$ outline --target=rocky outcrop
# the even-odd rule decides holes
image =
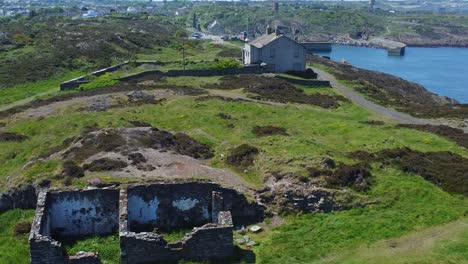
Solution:
[[[301,182],[293,175],[284,175],[280,176],[276,175],[268,178],[266,182],[267,187],[257,193],[257,199],[262,203],[268,206],[270,213],[276,213],[280,214],[287,213],[313,213],[336,211],[349,209],[355,207],[361,206],[350,192],[345,190],[338,190],[323,188],[311,182]]]

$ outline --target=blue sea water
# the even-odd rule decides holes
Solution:
[[[388,56],[386,50],[380,49],[360,47],[340,45],[333,45],[332,53],[319,53],[319,55],[326,56],[330,56],[332,60],[339,61],[344,59],[355,66],[366,69],[379,71],[398,76],[404,79],[418,83],[422,85],[431,92],[441,95],[447,96],[457,100],[462,103],[468,103],[468,48],[433,48],[407,47],[405,55],[400,57],[394,56]]]

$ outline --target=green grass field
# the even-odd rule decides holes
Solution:
[[[113,235],[104,236],[96,237],[91,237],[83,240],[75,241],[71,243],[67,243],[65,246],[68,255],[76,255],[79,251],[92,252],[98,252],[101,258],[102,264],[112,264],[119,263],[120,259],[120,254],[119,237],[117,233]]]
[[[242,177],[255,185],[261,183],[265,172],[278,171],[293,171],[299,173],[306,173],[298,164],[306,162],[310,157],[329,156],[339,161],[351,162],[346,155],[349,151],[364,150],[375,152],[383,149],[407,146],[420,151],[429,151],[446,150],[468,157],[467,150],[447,140],[432,134],[406,129],[396,128],[390,124],[383,126],[372,126],[359,123],[366,120],[378,118],[365,110],[352,104],[347,104],[337,109],[325,109],[311,106],[297,105],[274,106],[247,102],[227,102],[216,100],[197,102],[191,97],[184,96],[173,98],[161,105],[147,105],[138,107],[120,108],[105,112],[78,112],[71,105],[69,110],[40,119],[30,118],[12,121],[5,126],[5,130],[28,135],[29,139],[22,142],[1,142],[0,161],[4,164],[0,169],[1,178],[11,175],[13,179],[30,180],[52,176],[61,163],[57,159],[39,163],[22,171],[21,167],[32,157],[46,153],[51,147],[58,146],[67,138],[77,135],[82,128],[96,124],[101,127],[118,126],[128,126],[127,120],[137,120],[147,122],[159,128],[177,132],[184,132],[213,147],[217,154],[211,163],[217,167],[226,167],[219,157],[222,153],[228,153],[229,149],[246,142],[258,146],[262,151],[254,168]],[[251,131],[255,125],[274,125],[286,128],[290,136],[286,137],[278,136],[257,138]],[[233,120],[220,119],[217,115],[222,112],[234,116]],[[280,162],[291,159],[295,160],[287,164]],[[234,124],[234,128],[228,128],[229,123]]]
[[[149,123],[155,127],[175,132],[183,132],[212,147],[217,155],[210,162],[211,166],[230,169],[221,158],[221,154],[226,154],[232,148],[244,143],[255,145],[261,150],[254,167],[238,174],[254,187],[261,186],[265,176],[274,171],[290,172],[305,175],[306,171],[302,165],[312,162],[314,158],[326,156],[345,163],[355,163],[346,154],[351,151],[362,150],[373,152],[389,148],[408,147],[420,151],[450,151],[468,158],[468,150],[442,137],[414,130],[398,128],[387,120],[384,126],[374,126],[361,123],[370,120],[383,120],[378,116],[352,103],[346,103],[336,109],[326,109],[314,106],[295,104],[285,104],[273,105],[241,101],[224,101],[217,99],[198,101],[192,96],[172,96],[162,104],[120,108],[102,112],[79,111],[77,105],[69,105],[67,109],[52,113],[44,118],[9,119],[3,130],[25,134],[30,138],[22,142],[0,142],[0,180],[5,181],[7,176],[11,176],[8,183],[49,179],[60,170],[62,161],[57,158],[39,162],[32,166],[22,168],[29,160],[47,152],[50,148],[61,145],[64,139],[77,135],[86,126],[112,127],[129,125],[128,120],[136,120]],[[433,239],[431,244],[408,249],[407,241],[422,241],[432,227],[455,222],[468,214],[468,201],[465,197],[449,194],[418,176],[404,173],[396,169],[375,167],[372,172],[376,177],[376,183],[366,195],[373,203],[367,207],[324,214],[308,214],[284,217],[284,224],[252,237],[261,244],[254,247],[257,263],[466,263],[468,259],[465,250],[468,241],[466,225],[456,224],[456,231]],[[24,218],[31,219],[33,211],[14,210],[0,215],[1,226],[0,239],[0,263],[26,263],[28,258],[26,237],[14,238],[11,234],[14,224]],[[114,235],[102,238],[91,238],[69,246],[67,252],[74,253],[80,250],[97,250],[108,263],[118,263],[118,239]],[[257,137],[251,130],[257,125],[272,125],[285,128],[290,136]],[[200,88],[218,81],[218,77],[202,78],[168,78],[168,84],[185,84]],[[334,94],[332,90],[301,87],[308,93],[321,93]],[[229,114],[233,118],[228,120],[218,117],[219,113]],[[74,181],[75,186],[83,186],[86,178]],[[402,250],[395,253],[391,244]],[[226,91],[235,94],[240,91]]]
[[[365,252],[372,252],[368,248],[378,247],[385,240],[399,237],[412,232],[422,231],[431,226],[444,224],[459,219],[468,213],[468,200],[460,196],[451,196],[420,177],[403,173],[394,169],[374,170],[377,180],[376,186],[368,194],[378,202],[365,208],[333,213],[298,216],[287,218],[286,223],[272,232],[270,236],[256,249],[258,263],[386,263],[396,263],[400,257],[402,263],[444,263],[442,262],[433,262],[434,259],[459,260],[452,263],[463,263],[468,261],[464,246],[468,241],[466,234],[468,230],[468,225],[459,226],[459,233],[456,241],[436,241],[432,248],[438,248],[439,252],[428,250],[429,254],[422,252],[413,259],[407,259],[408,255],[390,254],[386,260],[376,252],[368,260]],[[366,251],[361,254],[355,251],[356,248]],[[450,246],[451,250],[445,248]]]
[[[47,80],[21,85],[13,87],[4,88],[0,89],[0,110],[11,104],[18,101],[30,98],[33,99],[38,96],[48,94],[46,93],[57,91],[59,90],[59,86],[61,82],[77,77],[81,75],[79,72],[71,72],[67,74],[59,77],[58,77]]]
[[[24,221],[32,221],[34,210],[22,210],[16,209],[0,214],[0,263],[17,264],[29,263],[29,254],[28,235],[14,236],[14,228],[17,222]]]

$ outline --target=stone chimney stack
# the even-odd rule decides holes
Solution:
[[[267,25],[266,30],[266,34],[269,35],[273,33],[272,29],[271,29],[270,25]]]
[[[275,35],[278,36],[280,35],[280,31],[278,27],[276,27],[275,30]]]

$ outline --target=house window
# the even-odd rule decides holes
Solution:
[[[276,48],[272,47],[270,49],[270,58],[275,58],[275,49]]]

